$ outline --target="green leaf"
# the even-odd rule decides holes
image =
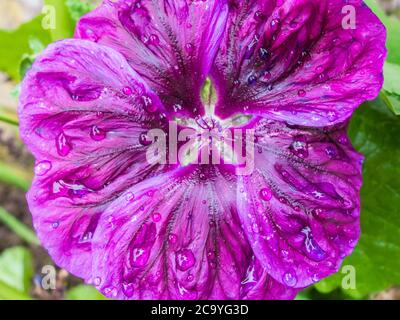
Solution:
[[[382,290],[393,285],[400,285],[400,136],[400,120],[388,110],[381,99],[377,99],[376,101],[364,104],[355,113],[351,122],[350,135],[356,149],[365,155],[365,162],[363,168],[364,183],[361,192],[361,223],[362,231],[360,240],[352,255],[345,259],[343,265],[353,265],[356,270],[356,290],[345,290],[348,294],[358,297]],[[343,274],[337,273],[318,284],[316,288],[325,293],[341,286]]]
[[[384,66],[384,75],[385,79],[383,87],[383,89],[391,93],[399,94],[400,96],[400,65],[395,64],[387,62],[386,62]]]
[[[107,300],[107,298],[105,297],[98,291],[93,287],[88,285],[78,285],[78,286],[71,288],[66,294],[66,298],[69,300]]]
[[[21,292],[9,286],[1,281],[0,282],[0,300],[31,300],[32,298],[27,294]]]
[[[65,0],[45,0],[45,11],[46,19],[50,19],[50,20],[55,18],[53,28],[50,29],[51,36],[53,41],[68,38],[72,38],[74,33],[75,23],[71,17],[69,10],[66,4]]]
[[[400,22],[398,18],[394,16],[388,16],[378,5],[376,0],[364,0],[367,4],[374,12],[380,19],[383,22],[387,29],[387,42],[388,54],[387,61],[394,63],[400,63]]]
[[[51,42],[50,32],[42,27],[42,16],[38,16],[29,22],[22,25],[17,29],[12,31],[0,30],[0,71],[6,72],[9,76],[15,80],[20,80],[20,63],[24,55],[30,52],[33,45],[36,50],[36,44],[32,43],[32,36],[33,36],[45,46]]]
[[[32,256],[29,250],[23,247],[13,247],[5,250],[0,256],[0,281],[7,286],[25,294],[29,293],[32,278],[34,273],[34,269]],[[2,296],[1,290],[0,292],[0,296]]]
[[[381,98],[393,113],[400,116],[400,65],[395,64],[386,62],[384,68],[384,76],[385,80],[381,94],[380,92]]]
[[[380,94],[381,98],[385,103],[390,110],[396,115],[400,115],[400,95],[393,93],[388,92],[384,90],[382,90]]]

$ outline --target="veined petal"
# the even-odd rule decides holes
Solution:
[[[93,274],[92,282],[106,295],[122,299],[223,299],[260,298],[265,296],[268,290],[276,299],[288,297],[290,291],[286,292],[279,283],[274,282],[258,269],[248,280],[248,271],[252,264],[252,251],[241,228],[236,209],[235,192],[235,177],[221,172],[215,167],[200,167],[171,172],[145,181],[126,191],[135,194],[135,200],[128,203],[122,197],[110,206],[99,222],[99,230],[95,235]]]
[[[375,99],[383,83],[382,70],[386,52],[385,44],[386,32],[381,22],[362,1],[329,0],[325,1],[303,0],[270,1],[254,0],[244,1],[230,1],[230,10],[225,36],[215,61],[212,72],[219,96],[216,112],[220,117],[224,118],[236,113],[260,114],[279,121],[285,121],[291,124],[319,127],[336,124],[344,121],[350,117],[354,109],[366,100]]]
[[[245,232],[257,258],[261,264],[274,279],[289,287],[300,288],[308,286],[337,271],[344,257],[351,253],[358,240],[360,231],[359,222],[360,203],[359,194],[361,183],[361,166],[362,156],[353,150],[345,132],[345,128],[337,128],[329,133],[318,129],[309,129],[290,127],[284,123],[261,119],[256,123],[257,149],[254,159],[254,171],[252,175],[241,177],[238,187],[238,210]]]
[[[101,6],[81,19],[78,24],[76,32],[76,37],[87,39],[109,46],[122,53],[127,59],[130,65],[148,82],[150,86],[161,98],[169,113],[176,114],[196,115],[204,113],[200,98],[200,91],[204,81],[210,69],[225,28],[227,13],[226,0],[211,1],[161,0],[119,0],[115,1],[105,0]]]
[[[146,160],[146,147],[140,143],[141,133],[147,131],[154,123],[158,123],[151,112],[146,111],[143,101],[143,96],[151,99],[154,106],[161,109],[162,105],[158,99],[126,62],[124,57],[112,49],[85,40],[67,40],[51,45],[36,61],[23,82],[19,109],[20,129],[21,137],[36,158],[35,177],[27,197],[35,228],[42,243],[58,265],[83,278],[89,277],[91,273],[91,240],[95,232],[100,217],[109,204],[128,188],[144,178],[163,170],[162,166],[150,165]]]

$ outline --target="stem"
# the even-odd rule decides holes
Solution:
[[[33,231],[15,217],[10,213],[5,210],[4,208],[0,207],[0,222],[2,222],[7,226],[16,234],[21,238],[30,244],[39,245],[40,243]]]
[[[0,300],[4,299],[5,300],[32,300],[32,298],[28,295],[17,290],[13,288],[1,281],[0,282]]]
[[[15,112],[8,108],[3,106],[0,106],[0,121],[2,122],[16,126],[18,126],[18,118]]]
[[[28,173],[16,167],[7,164],[2,162],[0,162],[0,182],[1,182],[15,186],[26,191],[29,189],[31,182],[31,178]]]
[[[16,126],[20,125],[19,124],[17,120],[13,119],[13,118],[3,114],[0,114],[0,121],[9,124]]]

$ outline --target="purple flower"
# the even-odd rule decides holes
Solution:
[[[94,285],[109,297],[124,299],[291,299],[300,290],[337,271],[344,257],[352,252],[360,233],[359,218],[362,156],[353,149],[346,133],[348,121],[354,109],[366,100],[375,99],[382,85],[382,68],[385,56],[385,28],[363,1],[278,0],[274,1],[238,0],[105,0],[102,5],[79,21],[74,39],[61,41],[49,46],[37,60],[24,80],[19,111],[22,137],[36,159],[35,177],[27,198],[39,238],[57,264]],[[178,120],[178,133],[187,127],[239,129],[254,133],[253,172],[248,175],[237,175],[238,164],[151,163],[146,156],[154,143],[148,130],[159,128],[168,132],[169,121]],[[214,83],[217,99],[210,95],[209,104],[200,94],[207,77]],[[348,5],[355,9],[355,29],[343,26]],[[242,136],[243,145],[251,144]]]

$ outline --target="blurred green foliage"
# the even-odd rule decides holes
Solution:
[[[29,293],[31,285],[31,280],[34,273],[33,260],[32,256],[29,250],[23,247],[13,247],[2,252],[0,256],[0,299],[29,299]]]

